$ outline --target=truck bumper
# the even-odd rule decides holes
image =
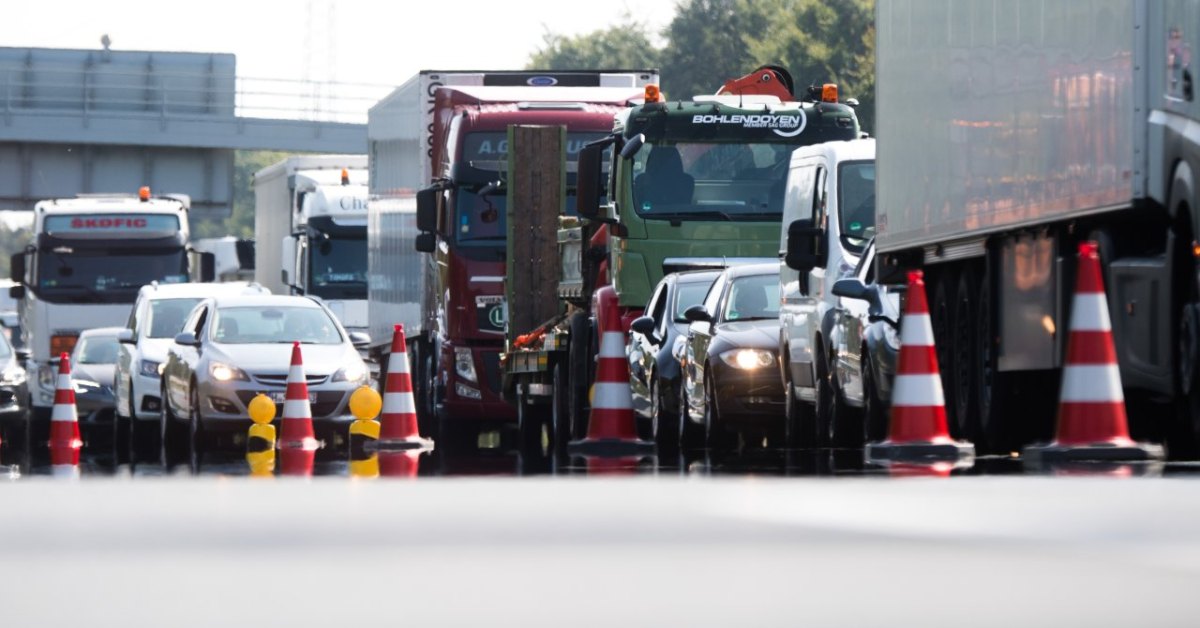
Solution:
[[[478,420],[507,422],[516,420],[515,408],[500,397],[501,379],[499,359],[501,351],[501,346],[472,346],[463,348],[443,342],[441,359],[443,376],[438,411],[439,417],[452,420]],[[470,353],[475,375],[474,381],[459,374],[456,365],[457,355],[466,351]]]

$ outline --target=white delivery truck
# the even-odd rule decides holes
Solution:
[[[277,294],[301,294],[320,297],[349,332],[365,332],[367,325],[367,161],[364,155],[292,156],[257,172],[253,181],[255,197],[255,281]]]
[[[880,0],[877,5],[877,267],[885,280],[901,284],[905,271],[923,268],[953,431],[987,449],[1006,452],[1022,443],[1051,436],[1068,327],[1078,245],[1085,240],[1098,241],[1125,399],[1146,410],[1130,412],[1134,437],[1167,437],[1172,450],[1194,448],[1200,429],[1200,211],[1197,182],[1200,173],[1199,104],[1194,95],[1193,51],[1200,49],[1200,2],[1194,0],[1016,3],[1000,0],[965,2]]]
[[[20,325],[31,357],[28,364],[30,397],[36,418],[48,420],[54,398],[58,356],[71,352],[80,333],[89,328],[124,325],[140,289],[149,283],[186,283],[191,275],[189,260],[197,260],[202,268],[198,274],[203,281],[211,280],[213,271],[212,255],[188,255],[189,202],[186,196],[153,197],[147,187],[137,195],[90,195],[39,202],[34,208],[33,241],[26,251],[11,256],[12,279],[19,284],[9,290],[19,301]]]

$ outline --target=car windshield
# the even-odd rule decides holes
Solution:
[[[843,244],[855,252],[861,252],[866,243],[875,233],[875,162],[845,162],[839,168],[839,206],[840,222]]]
[[[115,364],[119,353],[119,345],[116,337],[112,335],[82,337],[74,351],[76,364]]]
[[[277,307],[263,306],[253,307],[240,306],[219,308],[212,329],[212,341],[224,344],[266,344],[299,342],[307,344],[338,344],[343,342],[335,324],[323,309],[314,307],[282,306]]]
[[[694,282],[686,283],[680,282],[677,287],[677,293],[674,315],[674,322],[687,322],[684,313],[689,307],[702,303],[713,281]]]
[[[778,318],[780,302],[778,293],[779,289],[778,275],[751,275],[734,278],[722,317],[722,321],[736,321]]]
[[[12,357],[13,348],[10,342],[8,334],[0,334],[0,359],[6,359]],[[19,334],[19,330],[9,330],[10,332]]]
[[[741,143],[662,142],[643,144],[632,160],[634,207],[642,217],[676,220],[780,220],[791,152],[797,147],[793,144],[773,143]]]
[[[156,299],[151,301],[147,338],[172,338],[180,333],[185,320],[190,312],[201,299],[197,298],[174,298],[170,299]]]

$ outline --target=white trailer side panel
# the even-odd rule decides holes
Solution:
[[[369,333],[373,346],[380,346],[391,341],[394,324],[403,324],[408,338],[421,333],[422,265],[431,263],[432,256],[415,251],[414,242],[417,232],[415,195],[372,197],[368,204],[368,307]]]
[[[953,241],[992,232],[1127,206],[1144,191],[1145,111],[1135,112],[1135,16],[1145,5],[1116,0],[880,0],[877,5],[878,249],[884,252]]]
[[[286,168],[273,166],[256,173],[253,183],[255,198],[255,281],[267,288],[274,294],[291,294],[281,280],[281,263],[282,239],[291,233],[291,192],[289,188],[289,177]]]

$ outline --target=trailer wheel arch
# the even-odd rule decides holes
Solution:
[[[1168,205],[1167,209],[1169,217],[1177,224],[1184,218],[1188,219],[1189,226],[1194,230],[1195,225],[1200,224],[1200,219],[1192,213],[1200,209],[1200,204],[1195,203],[1195,179],[1190,163],[1185,160],[1180,160],[1174,168],[1168,194]],[[1187,234],[1192,237],[1196,237],[1194,231]]]

